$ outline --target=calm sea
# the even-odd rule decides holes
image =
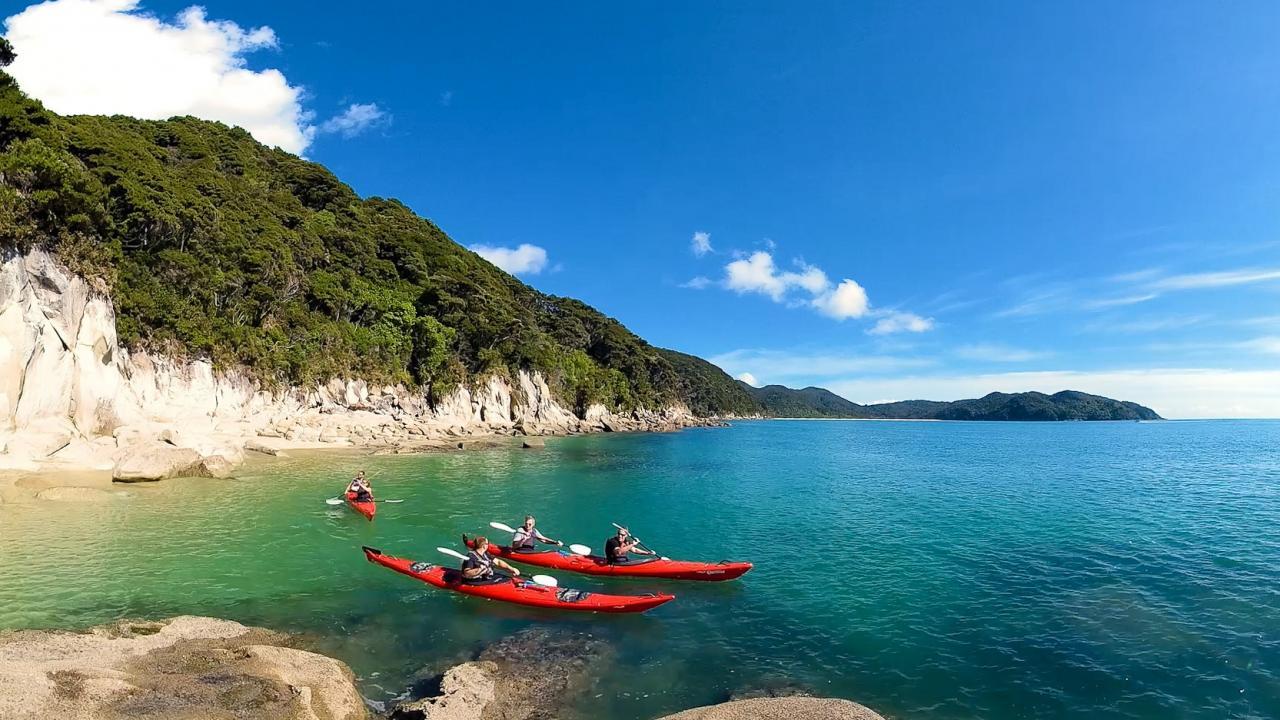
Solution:
[[[107,503],[0,504],[0,627],[82,627],[118,618],[205,614],[310,634],[321,649],[349,662],[370,699],[390,699],[420,668],[446,665],[519,628],[544,623],[588,632],[616,646],[577,708],[582,717],[649,718],[763,686],[799,685],[819,694],[853,698],[891,717],[919,720],[1045,718],[1280,718],[1280,422],[1249,421],[1065,424],[772,421],[664,435],[597,436],[549,440],[545,451],[509,449],[414,457],[304,456],[252,468],[233,481],[195,480],[120,488],[128,495]],[[471,599],[439,591],[365,562],[359,545],[435,562],[437,545],[456,545],[459,532],[487,531],[490,519],[515,524],[527,511],[539,515],[539,527],[555,537],[599,547],[617,520],[665,555],[690,559],[750,559],[757,569],[735,583],[705,584],[594,579],[559,573],[561,585],[618,592],[675,591],[677,600],[644,616],[566,616]],[[408,502],[382,506],[374,523],[324,503],[360,467],[371,472],[379,496]]]

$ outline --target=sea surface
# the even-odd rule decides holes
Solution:
[[[646,719],[758,688],[790,684],[862,702],[890,717],[917,720],[1047,718],[1280,718],[1280,422],[1023,423],[768,421],[674,433],[548,439],[546,450],[503,449],[424,456],[313,455],[253,466],[234,480],[191,480],[122,487],[127,496],[105,503],[0,504],[0,628],[83,627],[119,618],[203,614],[309,634],[320,649],[349,662],[371,699],[391,699],[421,668],[444,668],[508,633],[539,623],[584,631],[614,643],[617,655],[593,668],[595,682],[575,710],[582,718]],[[551,536],[600,547],[615,521],[626,523],[647,543],[671,558],[753,560],[757,568],[739,581],[715,584],[596,579],[558,573],[561,585],[616,592],[675,591],[678,599],[643,616],[570,616],[494,603],[438,590],[364,561],[362,543],[415,559],[449,562],[433,548],[457,545],[459,533],[485,531],[491,519],[514,524],[528,511]],[[368,469],[380,498],[405,498],[403,505],[381,505],[375,522],[324,504],[360,468]]]

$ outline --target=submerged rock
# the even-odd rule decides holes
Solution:
[[[760,698],[734,701],[721,704],[691,709],[667,716],[660,720],[885,720],[882,716],[863,706],[847,700],[796,696],[788,697]]]
[[[438,683],[428,681],[425,686],[439,689],[435,695],[399,704],[390,716],[399,720],[547,720],[560,717],[563,711],[589,684],[588,668],[595,668],[611,659],[613,652],[608,644],[584,633],[534,627],[512,635],[488,647],[475,660],[458,665],[438,677]]]
[[[23,631],[0,633],[0,716],[9,720],[96,720],[125,717],[182,718],[249,718],[267,720],[358,720],[368,717],[364,703],[355,687],[353,675],[343,663],[324,656],[278,645],[289,640],[285,635],[224,620],[185,616],[159,622],[124,621],[94,628],[84,633],[49,631]]]

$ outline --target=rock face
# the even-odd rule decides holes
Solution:
[[[456,666],[440,676],[439,695],[399,704],[390,715],[398,720],[554,720],[588,685],[588,670],[610,660],[613,652],[606,644],[584,633],[534,627],[512,635],[485,649],[476,660]],[[526,660],[535,656],[538,660],[532,664]]]
[[[668,430],[705,423],[680,405],[617,415],[594,405],[580,418],[556,402],[545,380],[539,373],[519,372],[515,378],[492,376],[472,388],[461,387],[432,407],[422,394],[401,386],[372,386],[360,379],[334,379],[319,385],[268,392],[243,372],[216,372],[208,361],[181,361],[145,353],[130,353],[119,346],[112,303],[40,249],[22,255],[11,248],[0,255],[0,469],[31,469],[47,465],[114,470],[116,479],[134,481],[188,475],[227,476],[242,460],[245,447],[272,454],[288,447],[358,446],[384,448],[423,446],[448,437],[496,434],[539,435],[602,431]]]
[[[0,634],[0,716],[9,720],[102,720],[125,717],[187,718],[251,718],[267,720],[359,720],[368,716],[350,670],[337,660],[276,644],[287,640],[286,636],[224,620],[183,616],[160,622],[121,622],[95,628],[88,632],[22,631]]]
[[[882,716],[863,706],[847,700],[827,698],[801,697],[777,697],[733,701],[717,705],[695,708],[664,717],[660,720],[885,720]]]

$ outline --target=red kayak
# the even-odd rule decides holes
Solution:
[[[723,581],[736,579],[752,569],[753,563],[722,561],[717,563],[673,560],[645,557],[623,564],[609,564],[604,557],[591,555],[583,556],[559,549],[526,551],[516,551],[507,546],[500,546],[490,543],[490,551],[496,556],[526,564],[581,573],[589,575],[707,581]],[[473,545],[473,541],[463,534],[463,542],[470,549]]]
[[[360,502],[356,500],[357,494],[353,492],[346,492],[345,498],[348,505],[357,512],[365,517],[369,520],[373,520],[376,510],[376,503],[372,501]]]
[[[437,587],[470,595],[528,606],[586,612],[619,613],[634,613],[643,612],[668,602],[676,597],[670,594],[613,595],[562,588],[545,587],[528,581],[505,578],[490,584],[472,584],[462,582],[460,570],[381,554],[379,550],[364,545],[363,549],[368,560]]]

